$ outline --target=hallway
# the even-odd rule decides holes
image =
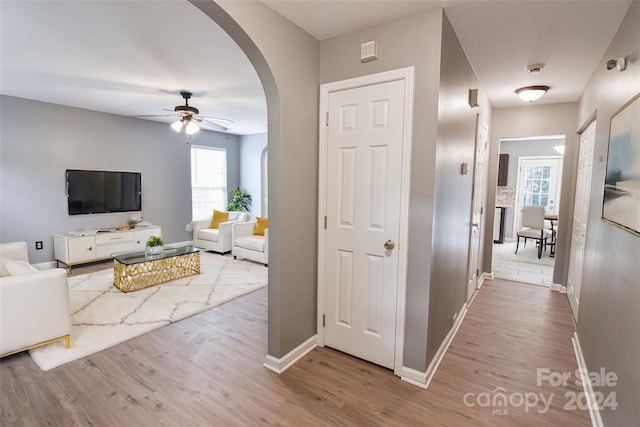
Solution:
[[[539,386],[538,368],[550,373],[574,372],[577,367],[570,339],[573,327],[566,296],[539,286],[513,286],[513,282],[494,280],[484,282],[427,391],[405,383],[388,370],[327,348],[317,348],[280,376],[261,367],[266,349],[266,288],[211,310],[141,336],[91,356],[46,372],[40,371],[26,352],[0,360],[0,379],[3,392],[0,398],[0,425],[44,425],[53,420],[60,425],[83,425],[112,426],[161,424],[172,425],[358,425],[431,426],[545,425],[590,426],[588,411],[563,408],[570,403],[565,394],[578,394],[583,390],[571,379],[566,386],[553,387],[543,377]]]

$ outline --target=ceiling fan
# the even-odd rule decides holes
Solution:
[[[214,122],[235,123],[228,119],[200,116],[198,109],[188,104],[188,100],[192,97],[193,93],[186,91],[181,91],[180,95],[186,100],[184,105],[175,106],[173,110],[163,109],[165,111],[172,111],[174,114],[144,115],[136,115],[132,117],[140,118],[163,117],[176,117],[179,119],[170,125],[178,133],[184,129],[187,135],[192,135],[200,130],[200,125],[222,132],[227,131],[229,128]]]

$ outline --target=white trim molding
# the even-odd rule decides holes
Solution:
[[[477,290],[479,290],[484,283],[485,280],[492,280],[493,278],[493,273],[489,273],[483,272],[480,276],[479,280],[478,281]]]
[[[401,380],[421,388],[425,389],[428,387],[427,380],[427,373],[412,369],[413,368],[403,367],[402,372]]]
[[[465,317],[468,310],[468,304],[464,303],[452,327],[435,354],[431,362],[424,373],[407,367],[403,367],[401,379],[406,382],[422,388],[427,389],[447,351]]]
[[[600,413],[597,401],[594,393],[584,357],[582,352],[577,333],[575,331],[572,337],[573,346],[580,374],[580,381],[582,382],[592,424],[593,427],[604,427],[604,425]]]
[[[269,355],[266,355],[264,364],[262,366],[278,374],[282,373],[316,347],[316,341],[317,337],[314,335],[304,342],[279,359]]]

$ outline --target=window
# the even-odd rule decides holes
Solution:
[[[550,199],[549,199],[551,173],[552,166],[537,165],[531,166],[527,165],[524,172],[525,176],[524,180],[523,205],[538,205],[542,206],[546,209]]]
[[[523,205],[536,205],[545,207],[545,214],[550,214],[557,215],[561,193],[561,186],[562,166],[563,158],[560,156],[518,156],[518,172],[513,229],[514,236],[520,228],[520,216]]]
[[[221,210],[226,210],[227,202],[227,183],[226,150],[222,149],[191,146],[191,176],[192,198],[192,220],[210,218],[214,209]]]
[[[518,186],[518,202],[520,207],[526,205],[537,205],[545,207],[545,213],[557,214],[557,209],[560,196],[560,179],[562,168],[562,157],[556,156],[535,157],[527,156],[519,156],[518,161],[519,169]]]

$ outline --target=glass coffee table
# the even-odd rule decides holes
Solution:
[[[112,254],[114,261],[114,285],[123,292],[130,292],[140,290],[152,286],[200,273],[200,250],[191,245],[177,247],[165,248],[162,253],[155,255],[145,255],[145,251],[125,252]]]

